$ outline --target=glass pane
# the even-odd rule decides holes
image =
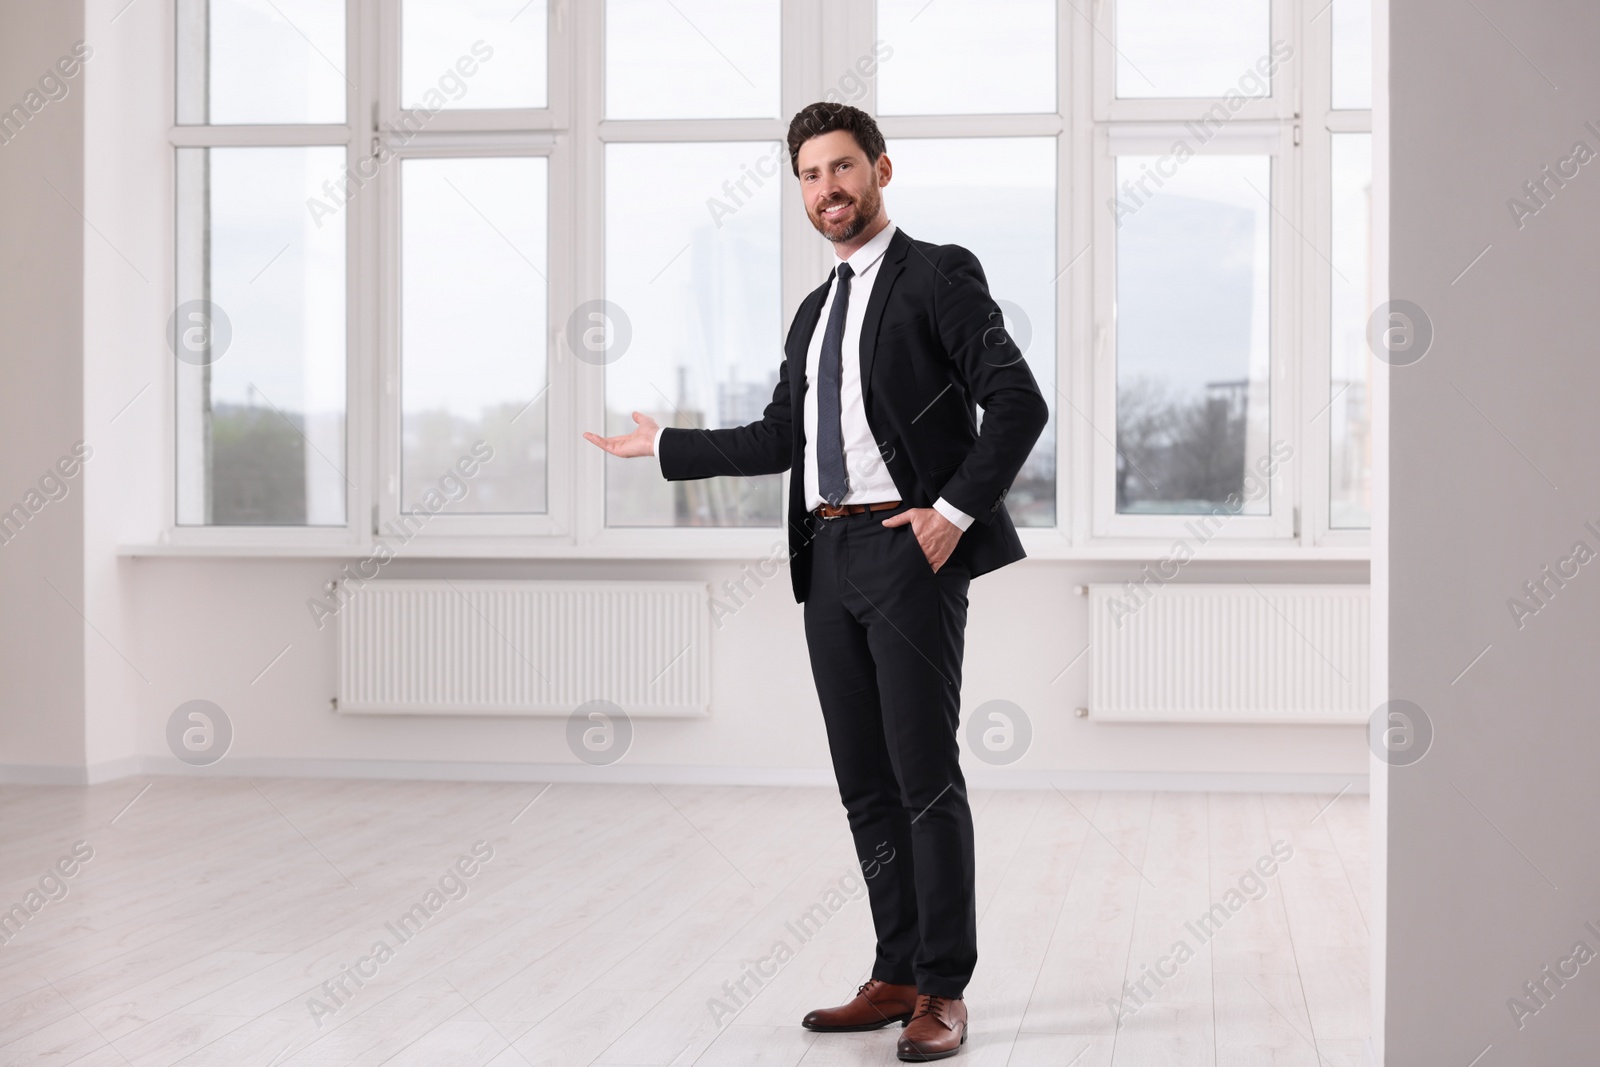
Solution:
[[[544,512],[547,504],[547,160],[543,158],[406,159],[402,171],[402,508],[411,509],[432,489],[449,499],[448,513]],[[492,449],[492,458],[480,465],[485,453],[480,441]]]
[[[1367,324],[1374,304],[1372,293],[1371,193],[1372,179],[1371,133],[1332,134],[1332,213],[1331,368],[1328,411],[1330,440],[1330,525],[1334,528],[1365,528],[1370,526],[1372,449],[1370,403],[1373,357],[1367,342]]]
[[[708,210],[704,190],[716,190],[772,155],[770,143],[732,143],[609,144],[606,151],[605,292],[631,328],[631,341],[606,367],[607,434],[631,432],[634,409],[650,415],[663,425],[713,428],[739,426],[759,419],[773,393],[784,354],[780,280],[780,181],[752,185],[731,214]],[[784,506],[781,475],[666,482],[656,462],[606,457],[606,521],[613,526],[780,526]]]
[[[547,1],[541,0],[404,0],[402,8],[401,83],[402,106],[409,109],[491,109],[548,107]]]
[[[606,118],[617,119],[769,117],[779,116],[780,3],[774,0],[606,0]]]
[[[178,122],[184,124],[252,124],[343,123],[346,115],[346,15],[343,0],[177,0]]]
[[[1270,43],[1270,0],[1195,0],[1177,5],[1168,0],[1116,0],[1116,95],[1120,98],[1228,98],[1230,93],[1246,99],[1271,95],[1270,77],[1292,53],[1286,43]]]
[[[1051,418],[1005,501],[1017,525],[1050,526],[1056,523],[1055,435],[1056,365],[1056,140],[1052,138],[986,138],[982,139],[899,139],[888,142],[887,152],[895,165],[893,181],[884,194],[892,222],[919,240],[964,245],[980,259],[993,297],[1002,308],[1005,328],[1020,347],[1053,412]],[[951,204],[985,204],[986,210],[975,213],[951,211]]]
[[[188,525],[343,525],[345,521],[345,396],[346,368],[345,214],[314,214],[307,207],[346,166],[343,147],[177,149],[178,238],[177,305],[170,320],[168,341],[177,360],[177,522]]]
[[[1116,236],[1117,510],[1123,513],[1210,513],[1216,506],[1256,515],[1270,513],[1268,487],[1260,472],[1274,469],[1269,452],[1269,263],[1271,157],[1218,155],[1191,158],[1152,195],[1122,214]],[[1158,157],[1119,156],[1115,164],[1118,187],[1137,182]]]
[[[1367,109],[1372,107],[1372,0],[1333,0],[1331,8],[1332,20],[1332,106],[1337,109]]]
[[[1047,0],[877,0],[878,113],[888,115],[1027,113],[1054,113],[1057,109],[1056,80],[1057,35],[1055,2]]]

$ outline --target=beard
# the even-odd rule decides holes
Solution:
[[[859,198],[837,196],[825,204],[818,205],[814,213],[808,212],[815,229],[833,243],[847,242],[858,236],[880,213],[882,206],[881,193],[874,184]],[[851,207],[836,221],[829,221],[822,216],[822,209],[835,205],[841,202],[849,203]]]

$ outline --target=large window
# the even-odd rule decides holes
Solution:
[[[1371,456],[1369,392],[1373,355],[1366,340],[1371,303],[1371,210],[1372,154],[1370,133],[1346,132],[1331,134],[1331,239],[1329,423],[1330,443],[1329,487],[1330,497],[1330,525],[1334,528],[1363,528],[1370,525]]]
[[[1004,328],[1021,349],[1052,408],[1052,416],[1006,500],[1008,508],[1018,525],[1048,527],[1056,521],[1056,442],[1055,397],[1056,307],[1055,293],[1057,173],[1057,139],[1038,137],[960,138],[890,139],[887,149],[896,171],[886,196],[893,221],[917,239],[964,245],[978,256],[1002,314]],[[984,205],[975,211],[952,210],[952,205]]]
[[[401,103],[406,109],[541,109],[549,107],[547,14],[545,0],[402,0],[400,30],[400,61]]]
[[[177,122],[183,124],[319,124],[344,122],[347,112],[347,15],[344,3],[334,0],[179,0],[176,6],[178,59]]]
[[[547,509],[547,386],[543,339],[547,334],[547,160],[538,156],[410,158],[401,163],[401,501],[419,501],[481,440],[493,450],[492,458],[474,476],[473,490],[454,509],[459,513],[544,513]]]
[[[1119,155],[1114,162],[1117,188],[1133,187],[1149,172],[1169,168],[1173,173],[1147,202],[1121,211],[1115,243],[1117,456],[1115,509],[1122,514],[1208,514],[1242,492],[1249,471],[1270,461],[1271,212],[1263,191],[1271,188],[1271,158],[1259,154],[1199,156],[1179,167],[1152,156]],[[1246,514],[1267,514],[1269,499],[1261,495],[1233,509]]]
[[[1201,515],[1211,536],[1250,546],[1361,551],[1370,514],[1371,26],[1364,2],[1102,0],[891,0],[831,5],[759,0],[175,0],[172,535],[182,542],[367,546],[399,529],[445,554],[739,555],[767,549],[784,522],[786,475],[666,483],[653,462],[616,460],[581,442],[580,431],[629,432],[635,411],[676,427],[733,427],[758,419],[773,395],[791,315],[832,266],[832,250],[804,217],[784,140],[790,115],[815,99],[844,100],[878,115],[895,173],[884,195],[891,220],[917,240],[967,246],[979,257],[1000,315],[1049,401],[1052,417],[1006,500],[1036,556],[1106,545],[1167,547]]]
[[[611,143],[606,151],[606,297],[629,321],[634,335],[628,351],[606,370],[607,432],[615,434],[632,430],[631,411],[649,412],[663,425],[712,428],[738,426],[758,419],[772,397],[778,376],[783,330],[780,299],[779,182],[767,182],[731,211],[709,209],[702,194],[741,174],[757,156],[770,155],[770,146],[751,141],[672,143]],[[671,525],[778,526],[783,519],[782,479],[776,475],[666,483],[655,464],[610,458],[606,470],[606,519],[612,526]]]
[[[1148,0],[1117,0],[1104,6],[1095,58],[1107,68],[1095,78],[1095,277],[1096,359],[1090,376],[1096,431],[1089,440],[1093,487],[1089,528],[1099,537],[1187,536],[1198,527],[1207,540],[1286,540],[1296,535],[1290,459],[1299,444],[1288,363],[1300,310],[1296,276],[1303,250],[1294,244],[1299,206],[1298,124],[1292,103],[1304,65],[1284,5],[1262,0],[1211,0],[1178,8]]]
[[[342,226],[316,227],[303,208],[326,176],[339,173],[343,152],[335,147],[180,148],[177,153],[180,249],[177,305],[172,320],[178,391],[178,520],[181,524],[342,526],[345,521],[345,236]]]
[[[962,0],[931,5],[915,0],[878,0],[875,50],[883,58],[875,85],[894,175],[884,197],[890,217],[913,238],[938,244],[957,243],[976,253],[1002,315],[1000,324],[1019,345],[1051,408],[1051,418],[1007,498],[1008,511],[1020,526],[1053,527],[1057,521],[1057,286],[1061,240],[1061,85],[1057,71],[1058,5],[1052,0]],[[1004,78],[985,63],[951,63],[950,56],[975,52],[1006,57]]]
[[[176,6],[176,310],[171,333],[176,356],[175,517],[177,526],[252,528],[282,544],[287,527],[320,527],[346,543],[388,531],[437,535],[555,533],[549,362],[551,130],[563,119],[553,108],[547,6],[539,0],[406,0],[398,5],[361,0],[181,0]]]
[[[774,143],[781,134],[779,81],[782,41],[779,0],[746,0],[738,5],[707,1],[605,0],[604,113],[609,120],[632,120],[608,134],[604,152],[604,295],[612,313],[629,323],[631,345],[605,368],[606,433],[625,433],[633,429],[632,411],[646,412],[664,425],[705,428],[734,427],[759,419],[776,388],[783,336],[780,218],[783,188]],[[781,525],[784,505],[782,476],[733,477],[667,484],[655,465],[608,458],[605,473],[605,523],[610,527],[672,526],[775,527]],[[753,139],[739,119],[758,120],[764,140]]]
[[[349,518],[347,451],[347,279],[350,247],[343,217],[317,218],[305,206],[344,171],[345,150],[323,135],[347,117],[347,19],[343,3],[288,0],[279,7],[261,0],[179,0],[177,22],[175,297],[168,338],[175,360],[175,523],[180,526],[345,527]],[[204,135],[204,127],[249,126],[249,132],[224,144]]]
[[[1332,25],[1331,58],[1331,108],[1341,110],[1370,110],[1372,102],[1372,4],[1366,0],[1332,0],[1330,9]]]
[[[1328,39],[1331,61],[1327,79],[1309,87],[1308,100],[1322,115],[1307,143],[1315,184],[1326,192],[1314,202],[1326,206],[1320,217],[1308,220],[1311,233],[1327,228],[1327,261],[1311,262],[1314,312],[1310,318],[1323,334],[1307,338],[1312,353],[1327,345],[1327,368],[1312,379],[1319,388],[1307,400],[1317,445],[1326,444],[1326,496],[1320,499],[1308,496],[1309,509],[1333,538],[1352,536],[1340,531],[1364,531],[1370,526],[1372,482],[1371,397],[1375,358],[1368,341],[1368,324],[1374,308],[1372,250],[1372,102],[1371,5],[1357,0],[1334,0],[1326,14],[1313,24],[1319,39]]]
[[[778,118],[781,34],[779,0],[672,0],[605,0],[605,116],[610,119]]]
[[[1257,59],[1271,51],[1271,16],[1269,0],[1192,0],[1175,4],[1168,0],[1116,0],[1114,21],[1116,50],[1115,89],[1118,99],[1222,99],[1232,91],[1246,97],[1266,97],[1272,94],[1271,77],[1259,74],[1240,86],[1241,75],[1253,69]]]
[[[945,0],[936,5],[923,0],[878,0],[876,35],[894,61],[884,65],[877,86],[877,111],[883,115],[938,115],[1056,113],[1058,109],[1057,50],[1057,4],[1052,0]],[[989,62],[952,62],[951,56],[1004,56],[1003,77]]]

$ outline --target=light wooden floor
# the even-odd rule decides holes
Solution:
[[[797,1026],[806,1009],[846,1000],[871,966],[871,919],[865,900],[826,894],[850,883],[853,858],[837,793],[822,789],[550,785],[486,784],[155,778],[84,788],[0,787],[0,907],[20,900],[79,839],[94,849],[61,900],[45,903],[0,952],[0,1064],[433,1065],[877,1065],[894,1063],[895,1030],[819,1036]],[[966,996],[974,1024],[959,1064],[1142,1067],[1360,1064],[1367,1009],[1366,797],[977,791],[979,964]],[[405,944],[387,930],[480,838],[495,855]],[[1295,853],[1207,944],[1187,927],[1241,879],[1277,839]],[[307,1000],[382,939],[395,951],[319,1028]],[[1196,952],[1119,1029],[1107,1004],[1183,940]],[[708,1002],[743,977],[749,996],[733,1018],[715,1018]],[[790,926],[816,903],[828,920],[804,942]],[[751,968],[782,940],[794,951],[760,977]]]

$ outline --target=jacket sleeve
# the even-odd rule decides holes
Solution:
[[[719,476],[751,476],[778,473],[788,470],[791,464],[792,400],[787,355],[781,364],[773,395],[760,420],[743,426],[723,429],[665,428],[660,435],[658,454],[662,474],[669,480],[687,480]]]
[[[942,246],[934,283],[933,311],[938,335],[974,401],[984,410],[977,440],[962,464],[942,487],[940,495],[955,507],[983,523],[990,523],[1048,421],[1050,409],[1017,345],[1002,326],[1001,311],[989,293],[984,273],[975,255],[959,245]]]

